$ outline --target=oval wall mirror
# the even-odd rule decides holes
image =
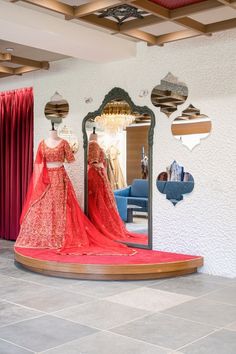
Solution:
[[[158,176],[156,181],[156,185],[159,192],[166,195],[166,199],[170,201],[174,206],[179,202],[183,200],[183,195],[191,193],[194,188],[194,180],[192,175],[188,172],[184,172],[184,167],[180,165],[174,160],[171,165],[166,168],[166,171],[161,172]]]
[[[184,111],[183,109],[181,116],[178,116],[172,123],[171,128],[173,136],[180,141],[191,150],[197,145],[200,144],[200,140],[206,138],[210,133],[212,126],[210,118],[204,114],[200,113],[199,109],[190,104]]]
[[[155,86],[151,93],[151,100],[153,105],[160,108],[161,112],[165,113],[168,117],[177,110],[177,107],[185,102],[188,96],[188,89],[186,84],[178,80],[179,79],[169,72],[161,81],[160,85]]]
[[[147,107],[141,107],[134,105],[127,92],[120,88],[113,88],[105,97],[104,101],[98,110],[90,113],[84,118],[83,123],[85,162],[85,208],[91,220],[101,232],[105,233],[109,237],[136,247],[147,248],[152,247],[152,171],[152,157],[153,135],[155,120],[154,113]]]

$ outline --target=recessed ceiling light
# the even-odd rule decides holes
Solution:
[[[10,48],[6,48],[4,49],[8,52],[13,52],[15,50],[13,48],[9,47]]]

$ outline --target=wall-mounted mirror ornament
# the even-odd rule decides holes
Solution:
[[[91,219],[98,228],[103,225],[102,231],[112,235],[115,239],[137,247],[152,248],[152,152],[155,117],[152,111],[147,107],[135,106],[127,92],[119,88],[114,88],[106,95],[102,104],[97,111],[89,113],[83,120],[83,126],[85,157],[85,207]]]
[[[54,130],[54,124],[59,124],[61,123],[63,118],[64,118],[68,115],[69,111],[69,105],[67,101],[57,92],[55,92],[55,93],[51,98],[51,99],[45,106],[44,113],[46,118],[50,120]]]
[[[190,104],[186,109],[182,111],[182,115],[177,117],[173,122],[171,126],[172,133],[175,138],[182,142],[182,144],[186,146],[191,150],[197,145],[200,144],[200,140],[207,137],[210,133],[212,125],[210,118],[204,114],[200,113],[199,109]]]
[[[155,86],[151,93],[151,100],[153,105],[160,108],[161,112],[165,113],[168,117],[177,110],[177,107],[185,102],[188,96],[188,89],[186,84],[177,80],[179,79],[169,72],[161,81],[160,85]]]
[[[156,186],[160,193],[165,194],[167,199],[175,206],[179,201],[183,200],[183,195],[186,194],[191,193],[194,187],[194,180],[192,175],[188,172],[184,172],[184,167],[180,165],[174,160],[171,165],[166,168],[166,171],[161,172],[158,176],[156,182]]]

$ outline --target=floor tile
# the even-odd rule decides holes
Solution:
[[[150,288],[140,288],[136,289],[112,296],[107,298],[107,300],[118,303],[137,308],[144,309],[150,311],[160,311],[176,305],[183,303],[192,299],[192,297],[184,295],[176,294],[169,292],[154,289]]]
[[[149,286],[152,288],[167,291],[176,293],[181,294],[183,294],[195,297],[201,296],[210,292],[220,289],[226,285],[222,284],[204,280],[203,281],[201,277],[190,278],[184,277],[180,277],[182,278],[177,278],[166,280],[166,281],[159,284],[151,285]]]
[[[236,306],[219,303],[202,298],[199,298],[171,308],[164,311],[164,313],[171,314],[183,318],[188,319],[199,322],[214,326],[218,326],[220,327],[228,325],[236,320]]]
[[[169,352],[167,350],[160,348],[156,346],[129,338],[105,332],[101,332],[93,335],[70,343],[54,349],[45,352],[45,354],[166,354]]]
[[[74,279],[64,278],[49,276],[38,274],[28,271],[24,271],[24,274],[21,274],[21,278],[25,280],[33,282],[39,284],[52,287],[67,289],[69,286],[74,285],[78,285],[83,283],[83,280]]]
[[[225,327],[230,330],[236,331],[236,322],[232,323]]]
[[[29,354],[33,353],[33,352],[19,347],[13,344],[7,342],[0,339],[0,353],[3,354]]]
[[[228,304],[235,305],[236,307],[236,286],[231,286],[233,287],[228,287],[210,294],[204,296],[205,299],[217,301]]]
[[[0,241],[0,245],[1,249],[4,248],[8,248],[13,249],[14,247],[15,242],[13,241],[5,240],[1,239]]]
[[[101,329],[108,329],[119,325],[143,316],[150,314],[150,312],[114,303],[109,302],[104,300],[101,300],[82,305],[61,311],[54,313],[54,315],[80,323],[86,325]]]
[[[14,254],[12,250],[13,249],[7,248],[1,248],[1,251],[0,256],[3,258],[13,259],[12,260],[14,259]]]
[[[222,330],[214,333],[184,348],[181,348],[181,351],[186,354],[235,354],[236,352],[236,337],[235,332],[232,331]]]
[[[120,293],[131,289],[137,288],[140,286],[135,282],[136,283],[131,282],[113,281],[84,281],[82,284],[74,285],[68,288],[67,290],[69,290],[76,291],[82,294],[94,296],[94,297],[103,298],[111,295]]]
[[[43,315],[43,313],[38,311],[32,310],[16,305],[8,303],[4,301],[0,301],[0,327],[16,322],[21,321]]]
[[[223,277],[222,276],[218,276],[202,273],[193,273],[195,274],[187,275],[186,275],[180,278],[197,279],[201,279],[201,281],[213,282],[216,283],[224,285],[230,285],[234,280],[233,278]]]
[[[9,301],[16,302],[21,299],[28,296],[28,297],[32,296],[32,297],[39,293],[41,291],[47,288],[40,285],[28,282],[20,279],[16,279],[5,276],[0,276],[0,281],[5,285],[1,287],[0,288],[0,298],[5,299]]]
[[[86,326],[85,326],[51,316],[44,316],[39,318],[25,321],[12,325],[1,328],[0,334],[0,338],[7,340],[15,344],[22,346],[26,348],[37,352],[46,350],[84,336],[89,335],[95,332],[95,330]]]
[[[35,309],[49,313],[84,303],[89,302],[94,300],[94,298],[76,293],[74,293],[67,291],[61,291],[60,289],[52,288],[47,288],[34,294],[30,293],[22,296],[15,303],[26,306]]]
[[[162,347],[167,347],[173,349],[177,349],[182,346],[210,333],[216,329],[214,327],[196,323],[194,322],[166,315],[160,314],[154,314],[118,327],[111,330],[113,332],[131,337],[135,339],[139,339],[152,344],[158,345]]]

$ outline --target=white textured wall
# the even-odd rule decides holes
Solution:
[[[235,141],[236,133],[236,79],[235,75],[236,65],[236,31],[229,31],[209,38],[202,37],[171,44],[161,47],[147,47],[143,44],[139,45],[137,58],[111,64],[93,64],[72,59],[54,63],[50,71],[32,74],[0,81],[0,91],[33,85],[35,94],[35,145],[48,134],[49,124],[43,115],[44,106],[56,89],[70,102],[70,113],[65,123],[73,127],[80,140],[80,148],[75,165],[71,166],[69,172],[77,191],[81,203],[83,199],[83,157],[81,123],[83,118],[88,112],[98,108],[107,92],[115,86],[119,86],[127,91],[137,105],[148,105],[156,114],[156,123],[154,149],[153,232],[155,249],[203,255],[206,260],[202,272],[232,277],[236,277],[236,171],[235,167],[236,159]],[[171,136],[171,121],[191,103],[212,119],[213,127],[212,134],[191,152]],[[138,98],[138,92],[146,87],[149,91],[170,71],[189,87],[189,98],[169,119],[151,104],[150,97]],[[195,190],[175,207],[158,192],[155,185],[156,176],[174,160],[184,165],[186,170],[192,174],[195,180]],[[85,104],[84,98],[88,96],[93,96],[92,104]]]

